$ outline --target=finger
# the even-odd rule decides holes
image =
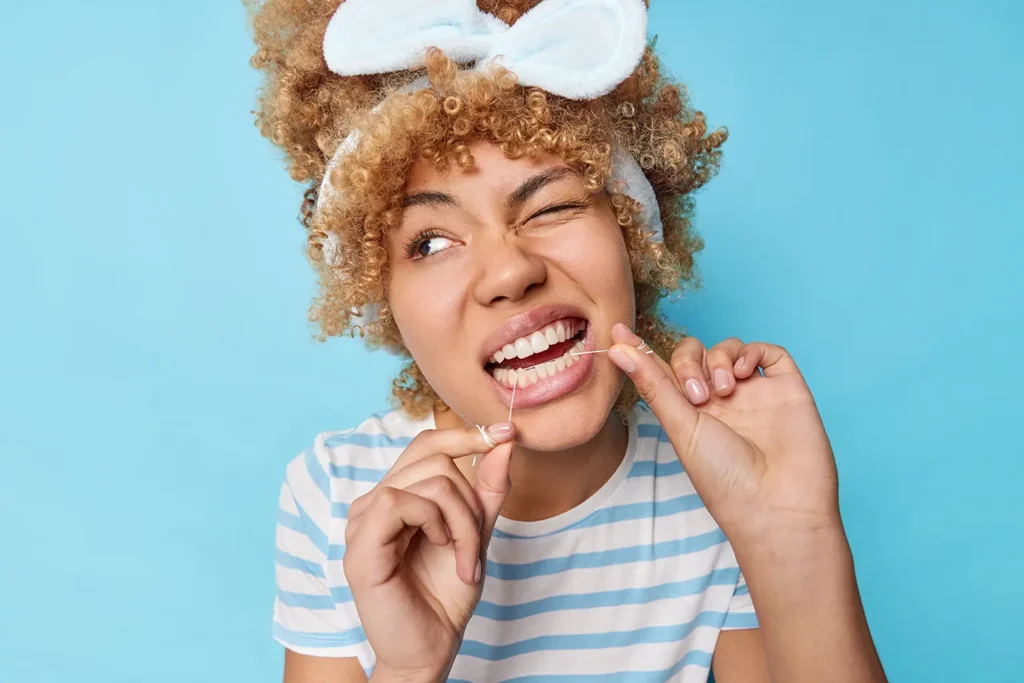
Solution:
[[[358,497],[349,504],[348,510],[346,516],[346,531],[351,530],[358,522],[364,509],[372,500],[372,496],[373,490],[370,491],[363,495]]]
[[[498,446],[485,456],[477,468],[475,490],[483,506],[484,514],[481,537],[481,557],[485,557],[487,549],[496,520],[499,515],[511,487],[509,476],[509,469],[513,448],[512,442]]]
[[[384,487],[365,497],[370,501],[367,507],[368,514],[348,524],[345,533],[346,549],[343,558],[344,572],[351,586],[379,583],[394,575],[414,536],[422,531],[429,541],[437,545],[446,545],[451,541],[444,521],[436,504],[403,491]]]
[[[716,344],[707,352],[706,362],[711,373],[713,389],[718,396],[728,396],[735,389],[736,383],[733,366],[743,346],[743,342],[737,338],[731,337]]]
[[[704,345],[696,337],[685,337],[676,346],[671,357],[671,368],[688,399],[696,406],[706,402],[710,397],[710,387],[704,375],[703,361],[706,351]]]
[[[476,426],[470,426],[465,428],[437,429],[420,432],[398,458],[391,470],[396,471],[410,464],[439,453],[455,458],[477,454],[484,454],[492,449]],[[509,422],[488,425],[484,428],[488,436],[494,444],[506,443],[515,437],[515,426]]]
[[[426,430],[417,435],[394,463],[380,483],[402,489],[417,480],[445,472],[455,475],[464,480],[463,476],[451,461],[453,457],[484,453],[490,450],[479,429],[475,426],[465,428]],[[511,423],[496,423],[484,428],[492,442],[500,443],[514,438],[515,426]],[[372,500],[372,496],[362,496],[350,505],[348,517],[350,525],[363,514]],[[428,460],[448,460],[451,466],[444,469],[436,464],[430,469],[422,470],[395,478],[411,465]],[[474,506],[482,517],[482,510],[475,497],[471,496]],[[466,482],[467,494],[473,488]]]
[[[743,368],[747,368],[748,364],[751,371],[758,367],[763,368],[765,377],[775,377],[788,374],[794,374],[799,376],[803,379],[802,374],[789,352],[781,346],[762,342],[751,342],[743,348]]]
[[[381,484],[400,489],[409,490],[415,483],[439,476],[449,478],[471,509],[478,523],[483,519],[483,508],[472,486],[450,457],[444,454],[437,454],[409,465],[397,471],[392,470],[382,479]]]
[[[640,337],[622,323],[617,323],[612,330],[612,337],[613,343],[623,343],[636,347],[652,358],[676,382],[678,390],[682,391],[682,385],[678,383],[673,372],[671,370],[671,366],[651,347]]]
[[[367,509],[371,506],[375,499],[375,495],[381,487],[379,482],[378,484],[361,496],[357,497],[348,507],[346,517],[346,528],[350,529],[361,523],[363,515]]]
[[[440,509],[435,503],[408,492],[390,487],[383,487],[375,494],[357,534],[359,542],[377,548],[386,546],[393,541],[408,527],[420,528],[431,542],[440,546],[446,546],[450,540]]]
[[[757,343],[750,343],[745,345],[740,350],[737,358],[733,366],[733,372],[735,377],[739,380],[751,380],[763,377],[758,366],[760,357],[755,350]]]
[[[470,585],[476,583],[475,571],[480,555],[480,522],[461,492],[452,480],[444,476],[437,476],[414,483],[405,490],[437,504],[454,544],[457,574],[463,582]]]
[[[609,358],[631,378],[641,396],[655,414],[668,435],[679,456],[684,459],[690,456],[684,449],[689,443],[696,427],[698,414],[696,409],[677,388],[673,377],[654,361],[650,356],[630,345],[617,344],[609,352]]]

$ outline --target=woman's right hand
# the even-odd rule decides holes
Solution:
[[[488,436],[498,445],[491,450],[477,428],[429,430],[417,435],[385,476],[370,492],[355,500],[349,508],[344,569],[365,634],[377,657],[373,679],[431,683],[445,679],[459,648],[464,630],[481,596],[487,548],[493,528],[509,490],[509,466],[515,429],[511,422],[487,426]],[[471,486],[452,459],[476,453],[485,453],[476,469],[476,484]]]

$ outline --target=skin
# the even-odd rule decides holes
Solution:
[[[472,425],[507,420],[508,406],[500,401],[484,380],[480,357],[487,336],[512,316],[543,305],[573,305],[590,321],[597,348],[608,349],[612,324],[635,319],[634,292],[627,251],[606,193],[589,193],[578,176],[555,155],[510,162],[495,145],[477,143],[471,147],[475,166],[442,174],[424,162],[414,165],[406,186],[406,207],[400,227],[385,239],[391,273],[387,297],[405,344],[429,382],[455,413]],[[606,363],[598,366],[583,390],[540,409],[516,413],[520,445],[533,450],[561,451],[590,441],[605,422],[623,381],[620,373]],[[436,251],[426,258],[408,259],[406,246],[427,230],[438,234],[426,246]],[[558,210],[574,203],[586,206]]]
[[[346,534],[345,570],[363,626],[378,658],[372,681],[444,681],[482,588],[478,575],[497,515],[526,520],[547,518],[575,507],[606,482],[625,454],[625,429],[609,412],[627,375],[659,418],[700,496],[733,545],[751,592],[762,628],[721,633],[712,664],[719,683],[770,681],[885,681],[858,595],[849,548],[839,515],[835,461],[811,393],[791,356],[780,346],[729,338],[708,349],[692,336],[682,340],[669,360],[637,349],[643,342],[631,332],[635,312],[627,253],[604,192],[590,196],[576,177],[567,174],[545,185],[520,206],[509,206],[508,196],[537,174],[565,167],[557,157],[509,160],[492,144],[474,145],[475,167],[443,173],[419,163],[408,178],[407,197],[444,194],[457,201],[415,201],[386,245],[393,272],[388,297],[403,339],[434,388],[453,409],[434,416],[439,428],[417,436],[381,483],[351,506]],[[514,414],[514,424],[501,424],[508,411],[488,385],[479,361],[481,341],[506,318],[538,305],[569,300],[586,313],[599,348],[610,348],[581,388],[564,398]],[[356,660],[309,657],[286,651],[285,683],[362,681],[366,678]],[[441,229],[444,235],[425,259],[409,260],[404,246],[423,229]],[[531,219],[546,207],[590,197],[588,206]],[[489,451],[474,424],[485,424],[497,446]],[[486,454],[474,469],[465,455]]]
[[[478,143],[470,147],[476,164],[469,169],[440,173],[425,162],[413,166],[406,185],[407,206],[400,226],[385,241],[391,268],[388,299],[404,342],[430,383],[452,409],[436,417],[439,428],[499,422],[508,418],[508,406],[497,398],[484,375],[480,358],[485,337],[512,316],[539,306],[569,304],[578,308],[590,323],[596,349],[611,346],[610,329],[615,322],[635,320],[635,297],[627,249],[606,193],[591,194],[557,155],[509,161],[496,145]],[[622,424],[609,414],[622,386],[623,376],[609,363],[597,363],[587,383],[573,394],[537,409],[516,410],[517,447],[510,471],[516,486],[502,513],[507,517],[528,521],[549,518],[584,501],[611,476],[624,454],[627,436]],[[439,250],[427,258],[412,260],[405,255],[408,244],[426,230],[443,236],[429,246]],[[522,202],[515,202],[515,194],[546,173],[551,179]],[[587,203],[586,207],[536,214],[571,203]],[[452,203],[425,200],[445,195]],[[566,482],[565,488],[552,488],[552,481]]]

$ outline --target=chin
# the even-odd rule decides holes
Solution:
[[[517,427],[517,443],[529,450],[547,452],[566,450],[587,443],[598,435],[604,427],[618,395],[621,382],[616,382],[614,386],[608,386],[609,382],[603,381],[604,387],[594,387],[542,406],[513,414],[513,421]]]

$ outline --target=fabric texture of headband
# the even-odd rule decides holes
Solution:
[[[479,10],[474,0],[347,0],[340,5],[328,23],[323,42],[324,56],[330,71],[346,77],[424,68],[424,57],[429,47],[437,47],[457,63],[473,63],[476,70],[499,64],[514,74],[521,85],[537,87],[553,94],[572,99],[594,99],[610,92],[636,70],[645,50],[647,13],[643,0],[542,0],[510,26],[495,16]],[[623,149],[614,149],[609,184],[621,180],[630,196],[641,205],[644,220],[657,241],[664,238],[655,191],[634,157]],[[329,181],[330,173],[359,142],[359,130],[354,130],[339,146],[328,165],[317,200],[318,209],[337,195]],[[329,236],[324,255],[328,265],[337,266],[342,258],[336,240]],[[394,91],[409,93],[429,86],[429,81],[424,77]],[[373,320],[376,314],[363,312],[361,323]]]

